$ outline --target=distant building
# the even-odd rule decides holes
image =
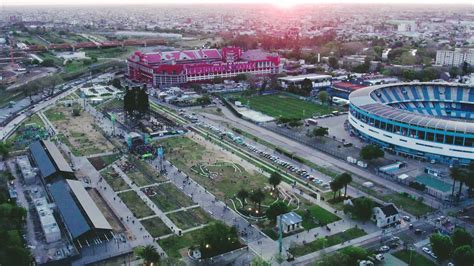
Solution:
[[[288,212],[290,213],[283,214],[279,216],[278,217],[279,220],[281,217],[282,229],[283,233],[289,233],[298,230],[302,228],[302,217],[294,212]]]
[[[373,213],[372,220],[377,223],[376,224],[377,226],[381,228],[390,226],[395,224],[399,222],[400,220],[400,215],[398,210],[394,204],[390,203],[382,207],[374,207],[373,209]]]
[[[209,81],[215,78],[231,78],[241,74],[263,75],[280,73],[282,69],[282,65],[278,54],[268,53],[261,50],[251,50],[243,52],[241,48],[235,47],[225,47],[220,50],[216,49],[207,49],[163,52],[155,53],[143,53],[138,51],[128,58],[127,62],[128,66],[128,78],[133,81],[150,84],[154,87],[164,87],[191,82]]]
[[[465,62],[473,66],[474,62],[474,49],[455,49],[454,51],[448,50],[438,50],[436,56],[436,65],[451,66],[460,66]]]
[[[300,86],[304,80],[309,79],[312,83],[312,87],[315,88],[319,88],[328,87],[332,84],[331,83],[332,76],[328,75],[314,74],[304,74],[306,75],[287,76],[278,78],[278,81],[283,88],[288,88],[289,84],[290,85]]]

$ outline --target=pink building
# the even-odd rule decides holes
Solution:
[[[150,84],[154,87],[159,87],[185,83],[190,82],[196,82],[215,79],[215,77],[228,78],[234,77],[240,74],[247,74],[260,75],[277,74],[281,72],[282,68],[279,55],[269,53],[259,50],[251,50],[243,52],[239,47],[225,47],[220,50],[216,49],[207,49],[163,52],[153,53],[143,53],[138,51],[128,58],[127,62],[128,66],[128,78],[133,81]]]

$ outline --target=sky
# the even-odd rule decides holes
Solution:
[[[134,4],[197,4],[208,3],[219,4],[228,3],[232,4],[255,3],[267,3],[284,8],[290,8],[295,5],[300,4],[307,4],[312,3],[316,4],[321,3],[366,3],[389,4],[466,4],[474,6],[474,0],[393,0],[98,0],[66,0],[68,1],[60,0],[0,0],[0,5],[105,5]]]

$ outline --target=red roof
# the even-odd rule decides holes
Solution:
[[[368,86],[363,85],[355,84],[348,82],[336,82],[338,83],[333,83],[333,86],[336,88],[347,90],[349,90],[354,91]]]

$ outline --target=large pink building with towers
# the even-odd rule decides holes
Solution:
[[[145,53],[138,51],[127,59],[128,70],[127,75],[130,80],[137,82],[150,84],[154,87],[163,87],[191,82],[198,82],[211,80],[217,77],[224,78],[231,78],[241,74],[266,75],[281,73],[282,65],[278,54],[265,52],[261,50],[254,50],[242,51],[242,49],[237,47],[225,47],[220,50],[216,49],[207,49]]]

